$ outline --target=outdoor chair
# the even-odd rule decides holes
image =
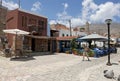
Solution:
[[[110,48],[110,53],[117,53],[117,48],[113,47]]]
[[[10,57],[11,56],[11,52],[10,49],[4,49],[3,52],[5,56],[6,57]]]
[[[104,51],[99,49],[100,48],[94,48],[93,50],[95,55],[94,56],[94,57],[98,57],[97,58],[105,55],[105,52]]]
[[[2,50],[2,51],[4,55],[2,56],[9,57],[15,56],[15,54],[14,50],[11,49],[11,48],[6,48]]]

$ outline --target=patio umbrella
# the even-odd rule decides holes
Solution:
[[[94,40],[97,41],[95,40],[100,41],[107,41],[109,39],[105,37],[97,34],[91,34],[80,38],[78,39],[82,40]]]
[[[29,32],[18,29],[6,29],[4,30],[3,31],[3,32],[11,34],[18,34],[21,35],[19,34],[24,35],[29,34]]]
[[[17,35],[25,35],[30,33],[28,32],[23,30],[17,29],[6,29],[4,30],[3,31],[3,32],[11,34],[15,34],[16,35],[15,40],[15,53],[16,51],[16,44],[17,40],[16,42],[17,38]]]
[[[108,40],[109,39],[105,37],[97,34],[92,34],[79,38],[79,40],[88,41],[89,45],[90,48],[91,46],[92,39],[94,41],[94,45],[95,45],[95,41],[103,41],[103,42]]]

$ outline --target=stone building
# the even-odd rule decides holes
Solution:
[[[0,37],[4,36],[4,34],[2,30],[5,29],[6,24],[6,20],[7,8],[3,6],[0,4]]]
[[[9,11],[7,15],[7,19],[6,26],[7,29],[18,29],[23,30],[31,33],[28,35],[24,35],[22,40],[22,38],[21,37],[21,41],[23,41],[23,48],[26,49],[31,49],[33,51],[48,52],[48,51],[53,52],[55,51],[55,44],[56,46],[55,38],[48,37],[47,34],[47,17],[43,16],[30,12],[20,9],[14,9],[16,10]],[[15,44],[12,43],[14,43],[13,39],[15,35],[7,34],[8,39],[9,43],[11,46]],[[19,39],[17,42],[18,44]],[[16,46],[19,47],[19,46],[20,45]]]

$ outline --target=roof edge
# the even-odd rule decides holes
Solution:
[[[23,12],[27,13],[38,16],[42,17],[47,18],[47,17],[33,12],[26,10],[19,8],[17,8],[17,10]]]

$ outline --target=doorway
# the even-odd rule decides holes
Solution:
[[[34,51],[35,51],[35,38],[32,38],[32,46],[31,50]]]

